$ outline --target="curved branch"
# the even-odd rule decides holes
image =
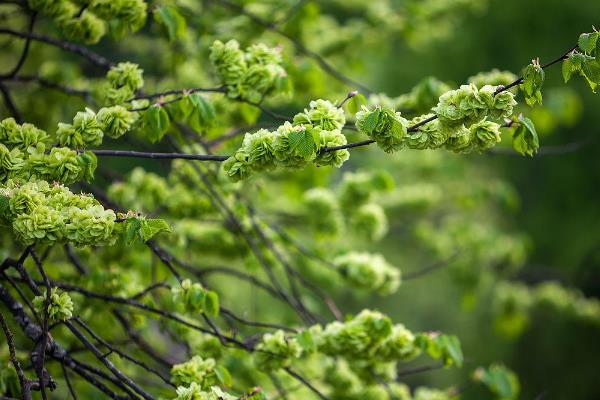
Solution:
[[[21,32],[6,28],[0,28],[0,34],[7,34],[25,39],[29,39],[49,44],[63,50],[77,54],[85,58],[93,64],[106,70],[110,69],[113,64],[105,58],[83,46],[51,37],[41,34],[31,32],[30,33]]]

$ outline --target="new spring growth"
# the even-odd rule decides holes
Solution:
[[[49,299],[49,302],[46,309],[45,308],[47,300],[47,292],[45,289],[42,295],[34,297],[32,303],[35,310],[43,317],[47,311],[50,322],[65,321],[71,318],[74,306],[69,294],[64,292],[59,292],[57,288],[51,288]]]
[[[346,137],[340,132],[345,123],[343,111],[328,101],[324,100],[310,101],[309,108],[295,116],[292,123],[286,122],[275,131],[269,131],[264,128],[253,134],[247,133],[241,146],[234,155],[223,163],[223,168],[229,177],[235,182],[246,178],[256,172],[271,170],[277,167],[292,168],[301,168],[311,162],[319,166],[332,165],[339,168],[349,157],[349,153],[346,149],[325,153],[319,152],[322,148],[339,145],[346,144]]]
[[[81,12],[81,6],[75,2],[67,0],[27,0],[29,7],[44,14],[53,20],[63,32],[65,36],[71,40],[91,44],[97,43],[106,33],[110,29],[113,36],[122,36],[129,32],[134,32],[138,30],[145,24],[147,4],[142,0],[95,0],[86,2],[86,7]]]
[[[286,92],[289,88],[288,78],[283,65],[283,57],[279,48],[270,48],[263,44],[256,44],[249,47],[244,51],[240,49],[237,41],[231,40],[226,43],[216,40],[210,48],[210,60],[217,72],[221,81],[226,87],[228,96],[232,98],[240,98],[258,104],[266,95]]]

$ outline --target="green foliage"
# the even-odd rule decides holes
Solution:
[[[154,143],[159,141],[163,138],[170,126],[170,119],[166,110],[161,105],[153,105],[145,112],[143,117],[145,134],[149,141]]]
[[[207,290],[200,283],[193,283],[188,279],[186,279],[181,282],[180,286],[172,289],[173,297],[173,301],[177,304],[182,304],[187,312],[198,312],[205,313],[210,316],[216,317],[219,313],[219,298],[217,293]]]
[[[541,90],[545,79],[545,72],[541,67],[538,60],[534,60],[531,64],[526,67],[523,76],[523,82],[521,86],[523,90],[527,104],[531,106],[535,105],[537,103],[542,105],[542,94]]]
[[[47,314],[50,322],[64,321],[70,319],[72,316],[74,306],[69,294],[64,292],[60,293],[57,288],[51,288],[49,300],[45,289],[41,296],[37,296],[33,299],[32,303],[35,309],[43,318]]]
[[[519,126],[513,135],[513,148],[518,152],[523,155],[533,156],[537,151],[539,147],[539,139],[535,127],[530,119],[519,115]]]
[[[233,98],[238,98],[259,104],[265,96],[279,92],[286,86],[279,83],[287,76],[283,66],[283,59],[278,48],[270,48],[263,44],[256,44],[243,51],[239,48],[239,43],[235,40],[231,40],[226,43],[216,40],[210,50],[210,60],[215,68],[222,82],[226,86],[228,95]]]
[[[300,168],[312,162],[319,166],[331,165],[339,168],[349,157],[349,152],[345,149],[324,152],[327,147],[347,144],[346,138],[339,129],[344,126],[345,122],[344,112],[328,101],[322,100],[310,102],[310,108],[295,116],[292,123],[287,121],[275,131],[261,129],[254,133],[247,133],[241,146],[234,155],[227,159],[223,164],[223,168],[226,173],[234,182],[245,179],[255,172],[271,170],[277,167],[290,168]]]
[[[162,6],[154,9],[153,14],[154,20],[163,28],[166,35],[171,42],[185,35],[186,31],[186,19],[178,12],[177,8],[170,6]]]
[[[518,232],[505,232],[519,203],[514,190],[483,162],[433,150],[444,149],[461,154],[483,152],[502,144],[501,130],[514,129],[513,146],[520,154],[532,156],[539,146],[534,120],[541,136],[560,123],[571,124],[577,119],[574,102],[542,93],[545,72],[537,61],[526,68],[521,86],[513,73],[495,70],[474,75],[461,87],[428,76],[403,95],[391,96],[396,84],[377,63],[406,44],[431,58],[426,45],[458,31],[455,24],[484,0],[334,1],[326,3],[282,1],[220,2],[199,8],[195,0],[152,4],[153,25],[117,45],[107,40],[91,48],[61,41],[97,43],[107,34],[116,39],[143,27],[149,13],[143,0],[28,0],[27,5],[41,14],[32,32],[35,41],[16,77],[0,77],[18,112],[0,122],[0,196],[2,299],[16,294],[24,279],[5,285],[24,244],[34,246],[52,282],[61,282],[77,302],[77,313],[102,337],[119,347],[125,331],[137,344],[126,351],[146,363],[171,365],[172,388],[112,353],[102,356],[154,397],[182,400],[228,400],[285,396],[291,399],[329,398],[333,400],[436,400],[457,397],[458,389],[411,388],[400,382],[404,364],[422,355],[441,360],[445,366],[461,366],[464,362],[459,337],[438,332],[412,332],[407,325],[451,329],[458,311],[467,322],[489,318],[488,312],[466,313],[485,301],[495,284],[524,264],[528,241]],[[502,333],[517,336],[543,311],[598,327],[599,302],[555,283],[529,287],[504,282],[493,289],[495,326]],[[182,153],[228,155],[221,168],[209,162],[177,159],[169,163],[135,160],[103,161],[101,178],[91,184],[98,162],[92,146],[132,146],[132,151],[167,152],[159,143],[165,138]],[[73,304],[68,294],[52,287],[47,310],[45,294],[32,300],[36,313],[49,312],[52,323],[48,350],[78,349],[78,342],[60,323],[72,316]],[[598,33],[582,34],[578,47],[562,64],[566,79],[580,73],[594,90],[598,83]],[[497,363],[474,374],[497,398],[517,398],[519,390],[517,376]],[[427,286],[427,296],[415,295],[394,263],[413,278],[446,266],[448,278]],[[354,147],[365,147],[364,134],[387,153],[407,149],[395,158],[364,150],[342,172],[323,166],[343,167]],[[12,368],[0,368],[0,397],[18,397],[19,383]],[[411,305],[401,324],[358,303],[366,298],[369,306]],[[44,365],[57,384],[56,397],[67,396],[59,358]],[[95,385],[80,374],[71,376],[80,398],[96,398]],[[513,117],[519,88],[528,104],[540,104],[528,117]],[[366,77],[368,84],[391,92],[365,95],[350,90],[365,84],[341,84]],[[18,357],[25,360],[28,331],[9,320],[17,335]],[[8,45],[2,59],[20,60],[21,46]],[[39,276],[26,252],[22,267],[37,282]],[[49,134],[29,123],[17,124],[20,115],[44,128],[59,125]],[[485,328],[465,338],[488,341]],[[232,394],[223,391],[258,385],[263,388]],[[31,81],[42,84],[23,91],[11,88]],[[446,77],[467,77],[449,64]],[[478,358],[477,343],[469,343],[469,357]],[[122,397],[121,385],[108,385],[115,397]],[[9,365],[4,346],[0,350],[0,365]],[[450,377],[460,385],[465,376],[458,371]],[[463,311],[451,304],[455,296],[462,299]],[[30,13],[19,4],[6,4],[22,13]],[[399,296],[381,302],[374,294]],[[441,309],[432,306],[440,297],[445,303]],[[96,195],[74,193],[82,187]],[[21,21],[6,20],[12,30]],[[230,183],[261,175],[240,185]],[[80,356],[77,363],[87,363],[92,358]],[[217,38],[236,37],[224,44]],[[124,329],[112,329],[117,319]],[[324,98],[343,99],[338,105]]]
[[[403,145],[403,140],[407,132],[408,121],[399,115],[401,114],[396,112],[388,108],[375,107],[372,111],[365,107],[356,114],[356,126],[361,132],[366,134],[377,142],[378,146],[386,152],[390,153],[399,150]]]
[[[109,105],[113,105],[120,104],[132,98],[136,91],[142,88],[144,84],[143,71],[136,64],[128,62],[122,62],[110,68],[106,76],[106,82],[103,88],[102,93],[104,101]]]
[[[291,359],[299,357],[302,351],[301,346],[295,338],[287,338],[282,330],[278,330],[273,333],[266,334],[262,337],[261,342],[257,345],[254,357],[254,361],[257,368],[266,371],[273,371],[290,365]]]
[[[227,370],[222,367],[217,374],[218,368],[214,359],[210,358],[204,359],[199,356],[194,356],[188,361],[184,363],[174,365],[171,369],[171,382],[178,386],[189,386],[193,383],[197,383],[200,387],[205,390],[219,384],[224,384],[229,386],[231,378],[226,378],[229,376]],[[223,381],[223,379],[227,380],[227,383]]]
[[[475,370],[473,374],[473,379],[477,382],[479,382],[486,386],[499,400],[513,400],[518,398],[520,390],[520,386],[518,378],[513,371],[500,364],[493,364],[487,368],[480,367]]]
[[[580,36],[578,42],[578,48],[582,53],[575,50],[569,54],[567,58],[563,61],[562,68],[563,77],[566,83],[570,80],[573,74],[578,74],[583,77],[594,92],[600,83],[600,63],[599,56],[600,52],[597,45],[600,36],[598,32],[585,33]]]
[[[68,188],[58,185],[50,185],[44,181],[26,183],[20,187],[9,181],[7,188],[3,190],[3,195],[10,199],[8,207],[5,211],[4,218],[11,223],[14,234],[22,242],[27,244],[36,243],[44,243],[69,242],[78,246],[112,244],[116,239],[117,228],[115,223],[116,217],[114,211],[104,209],[93,197],[73,194]]]
[[[333,262],[340,274],[353,286],[359,288],[377,292],[383,295],[388,295],[394,293],[400,285],[401,279],[400,270],[388,264],[380,254],[356,253],[351,252],[335,258]]]
[[[177,388],[177,396],[172,400],[234,400],[238,398],[230,394],[224,392],[216,386],[211,387],[208,391],[203,391],[200,385],[193,381],[189,386],[181,386]]]
[[[439,334],[440,333],[433,333],[427,333],[418,335],[415,340],[417,346],[428,353],[432,357],[437,359],[441,358],[446,366],[455,365],[460,368],[464,361],[463,355],[459,340],[456,336],[452,335]]]

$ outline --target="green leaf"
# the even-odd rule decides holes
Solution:
[[[188,121],[191,127],[197,131],[200,131],[205,128],[213,125],[216,118],[216,113],[212,104],[205,99],[204,97],[197,93],[193,93],[185,99],[187,106],[191,111]]]
[[[373,110],[372,110],[368,116],[365,119],[363,123],[363,129],[364,129],[366,133],[370,133],[374,131],[379,121],[379,117],[381,112],[381,110],[377,108]]]
[[[360,93],[358,93],[350,99],[347,104],[347,108],[350,113],[355,114],[360,110],[362,106],[367,104],[367,100],[365,96]]]
[[[301,130],[290,132],[289,137],[290,149],[302,157],[306,158],[310,158],[315,152],[316,146],[312,133],[307,129],[301,129]]]
[[[491,365],[488,369],[480,367],[475,370],[473,374],[473,378],[474,380],[483,384],[494,394],[501,400],[513,400],[517,399],[520,391],[520,385],[517,376],[509,369],[502,365],[495,364],[497,365]]]
[[[574,64],[570,57],[563,61],[562,68],[562,72],[563,78],[566,84],[570,79],[571,79],[572,75],[577,69]]]
[[[304,330],[296,336],[297,341],[300,346],[305,352],[310,353],[314,352],[317,348],[313,336],[311,332],[307,330]]]
[[[523,75],[523,83],[521,84],[521,88],[524,92],[526,103],[531,106],[535,105],[537,103],[542,104],[542,95],[541,90],[545,79],[545,75],[544,71],[538,63],[532,63],[527,66]]]
[[[140,235],[143,241],[147,241],[153,237],[157,234],[161,232],[171,232],[169,225],[162,219],[145,219],[140,221],[141,222],[140,231]]]
[[[445,365],[456,365],[457,367],[461,367],[464,360],[460,342],[457,336],[451,335],[439,335],[436,339],[440,348],[442,349],[443,356],[443,360]]]
[[[93,152],[89,151],[82,152],[77,157],[78,162],[82,168],[83,174],[82,178],[88,182],[91,182],[94,178],[94,173],[97,167],[97,157]]]
[[[131,217],[126,219],[125,223],[124,236],[125,244],[130,245],[140,238],[139,233],[141,226],[141,221],[137,218]]]
[[[578,41],[578,45],[581,50],[587,53],[593,52],[596,47],[599,36],[599,32],[594,32],[592,33],[587,33],[581,34]]]
[[[158,142],[163,138],[169,127],[170,123],[169,115],[164,108],[158,105],[152,105],[144,114],[144,124],[146,131],[147,138],[152,142]]]
[[[188,290],[186,302],[190,306],[192,310],[204,310],[206,302],[207,294],[204,289],[193,289]]]
[[[175,7],[169,6],[163,6],[155,9],[153,13],[154,19],[163,29],[170,41],[173,41],[185,35],[186,29],[186,22],[184,17],[179,13]]]
[[[519,119],[520,125],[515,132],[513,136],[513,147],[519,154],[532,156],[536,153],[539,147],[539,139],[533,122],[528,118],[519,115]]]
[[[213,291],[207,291],[206,295],[205,304],[204,310],[206,314],[213,317],[217,317],[219,314],[220,307],[218,294]]]
[[[220,383],[225,386],[231,386],[233,382],[232,378],[229,372],[226,368],[221,365],[217,365],[214,369],[214,371]]]
[[[581,71],[583,75],[586,79],[591,89],[595,92],[596,87],[600,84],[600,65],[593,59],[587,59],[583,61]]]

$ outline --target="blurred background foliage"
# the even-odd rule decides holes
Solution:
[[[460,370],[439,369],[405,377],[410,386],[462,387],[464,399],[482,399],[478,388],[468,384],[473,368],[499,360],[514,370],[521,380],[521,399],[600,399],[597,371],[599,325],[550,307],[533,308],[511,322],[497,320],[498,281],[513,280],[532,286],[554,280],[591,298],[600,296],[600,150],[597,133],[600,122],[600,99],[579,80],[564,86],[559,67],[547,71],[544,106],[533,109],[522,105],[520,111],[534,120],[540,134],[541,153],[532,159],[515,156],[508,145],[488,154],[465,156],[439,152],[404,150],[389,156],[375,148],[355,149],[342,171],[313,168],[300,172],[279,172],[246,183],[244,195],[253,199],[268,222],[271,216],[323,255],[332,247],[380,252],[407,277],[433,264],[431,272],[406,280],[395,294],[385,297],[345,288],[335,282],[338,278],[300,258],[295,259],[308,276],[318,280],[340,299],[344,313],[355,313],[364,307],[377,308],[414,330],[438,330],[459,335],[467,364]],[[281,29],[372,90],[393,97],[410,92],[415,85],[430,75],[455,88],[477,73],[497,68],[518,74],[534,57],[547,62],[574,45],[577,36],[599,22],[600,2],[589,0],[567,2],[560,0],[427,0],[386,1],[337,0],[300,2],[293,15],[286,17],[296,1],[240,1],[248,11],[268,21],[281,21]],[[215,76],[208,63],[208,47],[215,40],[237,39],[244,46],[260,41],[283,48],[294,91],[292,96],[269,99],[266,105],[289,116],[305,107],[311,99],[325,96],[333,101],[342,99],[353,86],[342,84],[323,72],[314,58],[304,57],[294,43],[250,20],[247,15],[207,2],[183,0],[167,3],[177,6],[189,29],[171,42],[152,21],[141,31],[122,41],[103,40],[91,48],[112,60],[137,62],[144,69],[147,93],[176,88],[212,85]],[[371,241],[360,235],[322,235],[302,228],[303,192],[315,187],[329,187],[339,194],[351,172],[370,171],[396,183],[373,194],[373,201],[385,208],[389,230],[383,239]],[[79,88],[97,88],[104,72],[71,55],[35,42],[25,70]],[[86,100],[21,82],[15,94],[18,107],[27,111],[25,119],[49,130],[88,104]],[[206,140],[214,139],[231,127],[274,122],[245,104],[232,105],[215,95],[211,98],[219,115],[217,126],[201,133]],[[163,175],[162,165],[153,161],[103,159],[97,182],[106,187],[138,165]],[[250,297],[255,308],[252,317],[272,315],[287,323],[285,311],[276,307],[261,312],[256,305],[270,302],[248,289],[228,294],[227,281],[211,280],[229,304],[244,304]],[[0,66],[11,65],[22,43],[10,37],[0,37]],[[0,24],[23,30],[27,21],[7,7]],[[241,138],[214,148],[219,154],[228,154],[238,146]],[[140,144],[124,139],[110,145],[129,149]],[[37,26],[40,30],[53,31],[53,23],[43,19]],[[0,115],[5,118],[9,111],[1,104]],[[359,139],[354,132],[348,131],[349,139]],[[184,245],[180,253],[192,257]]]

